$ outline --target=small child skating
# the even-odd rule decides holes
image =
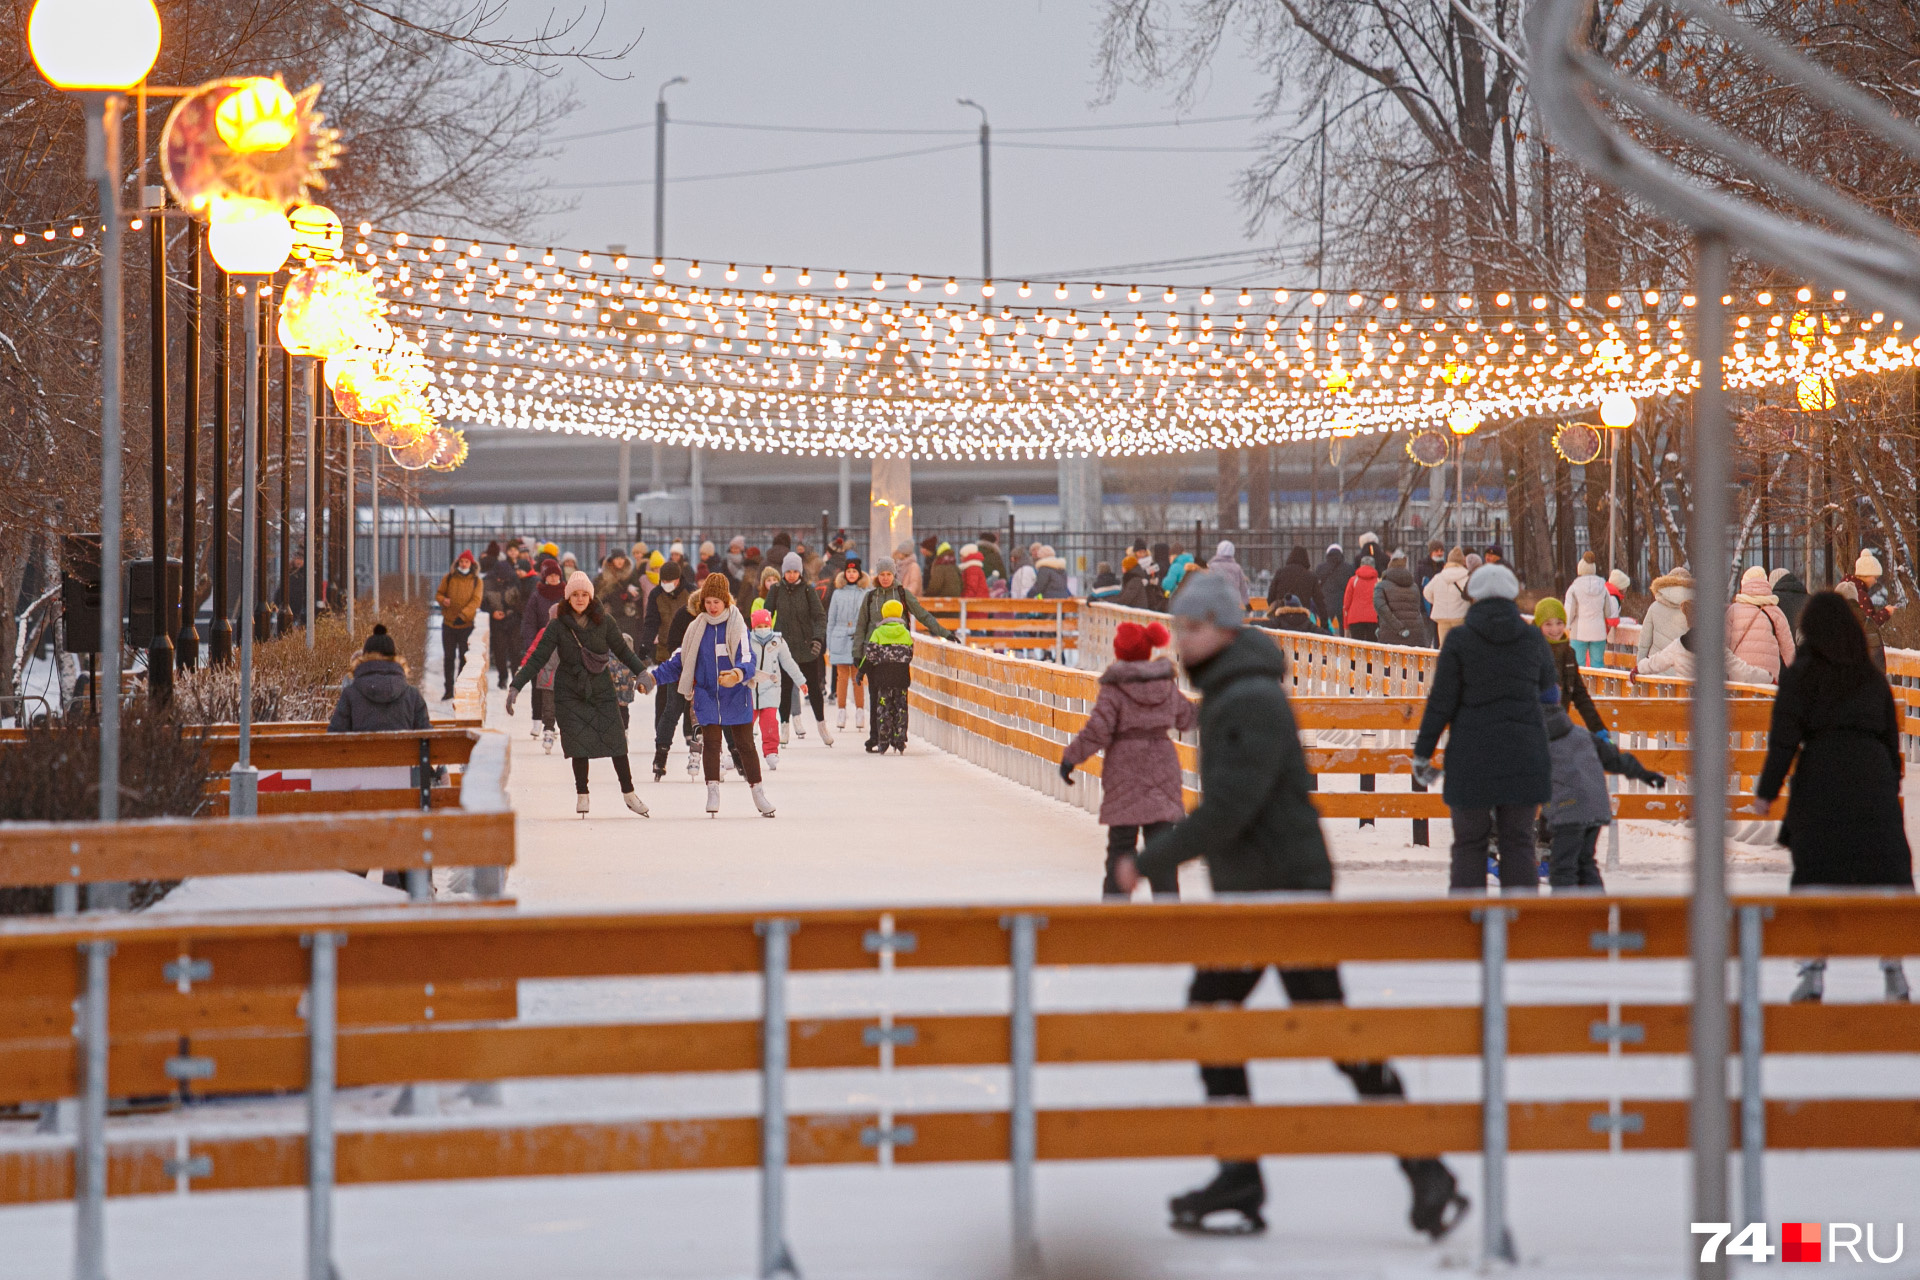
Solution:
[[[751,615],[750,642],[753,654],[755,673],[752,679],[756,722],[759,729],[762,755],[769,770],[778,770],[780,735],[779,713],[782,689],[781,671],[785,672],[800,689],[803,699],[810,693],[804,674],[795,660],[783,636],[773,628],[773,616],[766,608],[755,608]]]
[[[867,638],[862,652],[860,665],[872,695],[871,729],[866,752],[883,754],[890,748],[905,754],[909,715],[908,698],[914,642],[911,634],[902,621],[903,608],[899,600],[887,600],[882,607],[882,622]]]
[[[1192,730],[1198,723],[1196,707],[1179,689],[1170,660],[1153,658],[1153,650],[1170,642],[1165,625],[1126,622],[1118,628],[1113,646],[1115,659],[1101,675],[1099,696],[1086,724],[1066,748],[1060,766],[1061,777],[1072,786],[1075,766],[1103,751],[1100,823],[1109,829],[1103,897],[1125,899],[1130,896],[1117,884],[1114,868],[1119,859],[1134,857],[1141,845],[1185,817],[1180,759],[1167,731]],[[1178,899],[1177,872],[1170,868],[1147,875],[1154,896]]]
[[[1666,776],[1646,769],[1633,755],[1617,750],[1608,739],[1573,723],[1559,702],[1559,690],[1553,687],[1542,694],[1552,772],[1552,799],[1543,809],[1543,821],[1552,829],[1548,884],[1554,888],[1605,888],[1594,856],[1600,830],[1612,821],[1612,809],[1604,774],[1609,771],[1664,789]]]

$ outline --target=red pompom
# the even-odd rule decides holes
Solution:
[[[1117,629],[1114,644],[1114,652],[1116,659],[1124,661],[1144,661],[1151,658],[1154,649],[1167,643],[1170,636],[1163,624],[1154,622],[1144,627],[1134,622],[1123,622]]]

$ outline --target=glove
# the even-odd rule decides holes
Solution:
[[[1613,741],[1609,731],[1604,728],[1594,732],[1593,737],[1600,741],[1606,742],[1611,745]]]
[[[1412,777],[1424,787],[1430,787],[1441,777],[1441,771],[1433,766],[1430,757],[1415,757],[1412,763]]]
[[[1657,772],[1647,771],[1642,779],[1645,783],[1661,790],[1665,790],[1667,783],[1666,776]]]
[[[809,643],[809,661],[819,658],[824,651],[824,646],[823,642],[816,640]]]
[[[513,686],[508,691],[505,704],[506,713],[510,716],[514,713],[516,703],[519,690],[519,686]]]
[[[1074,775],[1076,766],[1063,758],[1059,766],[1060,776],[1067,785],[1077,785]]]

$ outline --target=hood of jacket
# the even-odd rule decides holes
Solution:
[[[1523,617],[1513,600],[1495,597],[1471,603],[1464,620],[1464,625],[1491,643],[1506,645],[1521,639],[1532,627]]]
[[[1238,680],[1250,678],[1282,679],[1286,672],[1285,656],[1271,637],[1257,628],[1243,628],[1234,641],[1209,660],[1189,667],[1190,676],[1203,695],[1210,696]]]
[[[1576,595],[1601,604],[1608,593],[1605,580],[1591,574],[1585,574],[1575,578],[1568,591],[1568,595]]]
[[[1463,589],[1470,575],[1464,564],[1447,563],[1436,576],[1437,579],[1443,580],[1453,585],[1457,588]]]
[[[371,702],[384,705],[396,702],[404,696],[410,686],[404,661],[375,655],[365,655],[356,661],[351,681],[355,691]]]
[[[1548,737],[1550,741],[1557,741],[1571,732],[1573,724],[1564,707],[1558,703],[1544,704],[1543,709]]]
[[[1371,583],[1378,579],[1379,575],[1376,569],[1363,563],[1355,572],[1353,577],[1365,583]]]
[[[1065,560],[1058,556],[1042,557],[1037,563],[1037,568],[1048,569],[1055,569],[1064,572],[1066,568]],[[951,557],[946,557],[942,562],[951,563]]]
[[[1677,609],[1683,604],[1693,599],[1693,581],[1690,575],[1674,575],[1661,575],[1651,583],[1651,592],[1659,602]]]
[[[875,628],[868,638],[868,643],[880,645],[912,645],[914,641],[911,633],[899,618],[890,618]]]
[[[1404,566],[1395,565],[1387,570],[1384,577],[1387,582],[1403,587],[1410,587],[1414,584],[1411,572]]]
[[[1099,678],[1100,683],[1120,686],[1173,679],[1174,671],[1171,660],[1166,657],[1146,660],[1114,660],[1102,673]]]

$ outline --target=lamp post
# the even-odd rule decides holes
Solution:
[[[292,249],[292,227],[277,209],[256,207],[226,221],[214,221],[208,243],[215,260],[228,275],[241,277],[236,293],[241,297],[244,347],[242,410],[242,541],[240,659],[237,760],[230,773],[229,816],[257,815],[258,772],[250,764],[251,702],[258,559],[264,549],[256,532],[260,499],[257,452],[264,437],[265,392],[262,383],[263,356],[260,335],[261,307],[272,280]]]
[[[166,233],[163,202],[150,210],[150,458],[151,578],[152,613],[147,665],[149,699],[160,706],[171,699],[176,655],[172,639],[173,594],[169,586],[166,474],[168,451],[168,342]]]
[[[667,89],[690,82],[683,76],[677,76],[662,83],[657,93],[655,122],[654,249],[656,261],[664,259],[665,162],[667,108],[664,95]],[[701,463],[699,447],[693,445],[690,449],[689,489],[692,520],[697,526],[701,517]],[[630,441],[623,441],[621,446],[622,496],[621,522],[629,519],[626,478],[630,467]],[[652,445],[652,491],[658,493],[662,488],[661,465],[661,446],[657,440]]]
[[[980,112],[981,118],[979,137],[981,168],[981,207],[982,271],[983,279],[992,279],[991,249],[990,158],[990,126],[985,108],[972,99],[957,99],[958,105],[971,107]]]
[[[198,664],[199,639],[195,622],[196,600],[196,527],[198,444],[200,424],[200,388],[202,365],[203,268],[200,224],[190,220],[185,231],[189,258],[188,290],[191,303],[188,313],[187,363],[184,390],[181,495],[182,522],[181,621],[175,644],[177,664],[189,670]]]
[[[1617,477],[1619,442],[1623,432],[1630,430],[1637,418],[1637,407],[1632,397],[1623,392],[1616,392],[1603,397],[1600,407],[1599,416],[1610,437],[1609,457],[1608,540],[1607,560],[1610,570],[1617,565],[1617,506]]]

